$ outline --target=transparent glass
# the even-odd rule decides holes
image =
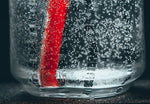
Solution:
[[[31,94],[37,96],[71,98],[97,98],[113,96],[127,91],[131,83],[139,77],[144,72],[145,51],[143,12],[143,0],[10,0],[10,26],[11,54],[10,52],[11,60],[11,72],[16,79],[21,82],[25,90]]]

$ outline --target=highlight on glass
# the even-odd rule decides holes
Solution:
[[[143,9],[143,0],[10,0],[10,43],[11,71],[13,75],[23,86],[26,91],[33,95],[38,96],[68,98],[97,98],[113,96],[127,91],[132,83],[134,81],[143,73],[145,64],[145,51]]]

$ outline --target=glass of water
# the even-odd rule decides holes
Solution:
[[[11,63],[11,72],[16,79],[21,82],[25,90],[31,94],[37,96],[68,98],[97,98],[113,96],[127,91],[133,81],[135,80],[144,72],[145,54],[143,18],[143,0],[10,0],[10,35],[11,45],[10,49]]]

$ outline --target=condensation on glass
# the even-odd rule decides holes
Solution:
[[[64,25],[62,33],[61,42],[59,49],[57,67],[55,75],[58,85],[56,86],[41,86],[40,74],[39,69],[40,69],[42,49],[45,45],[43,45],[43,40],[45,36],[45,30],[47,23],[45,22],[50,21],[49,14],[54,16],[50,18],[55,18],[55,16],[64,15],[59,12],[55,11],[55,8],[60,8],[62,4],[62,0],[10,0],[10,32],[11,48],[10,46],[11,54],[10,52],[11,60],[11,71],[14,76],[17,80],[21,82],[26,91],[32,94],[32,95],[50,97],[73,98],[97,98],[113,96],[125,92],[129,88],[133,81],[137,79],[143,72],[144,68],[145,55],[144,37],[143,4],[143,0],[69,0],[64,2],[67,3],[66,8],[65,20],[60,18],[53,21],[54,25],[49,25],[48,29],[49,33],[52,32],[55,37],[61,32],[55,32],[53,27],[57,26],[56,31],[62,21],[64,21]],[[58,43],[56,38],[49,40],[47,44],[51,41]],[[51,47],[47,48],[46,52],[47,51],[53,50],[55,46]],[[53,8],[53,12],[48,12],[48,7],[49,9]],[[45,83],[52,83],[48,79]],[[49,56],[54,56],[51,52]],[[45,76],[49,74],[45,74]]]

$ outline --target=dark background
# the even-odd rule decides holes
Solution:
[[[10,68],[9,55],[10,57],[9,52],[9,43],[10,45],[9,40],[9,4],[8,0],[3,0],[2,2],[1,0],[0,7],[0,82],[3,83],[7,82],[11,82],[15,81],[10,72]],[[149,48],[150,42],[150,0],[143,0],[145,1],[144,5],[145,3],[144,9],[145,15],[144,19],[145,17],[145,32],[146,48],[146,69],[144,73],[140,78],[143,79],[150,79],[150,46]]]

